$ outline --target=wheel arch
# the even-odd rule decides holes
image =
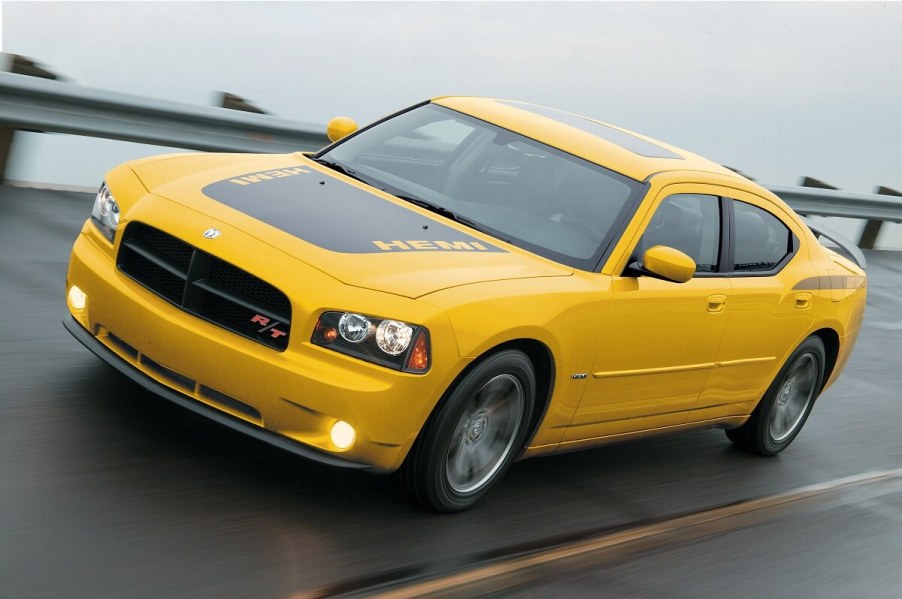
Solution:
[[[530,338],[519,338],[503,342],[488,349],[471,361],[454,379],[435,404],[413,443],[405,461],[413,453],[412,449],[424,435],[425,431],[430,427],[451,393],[474,368],[493,355],[506,350],[517,350],[525,354],[533,366],[536,379],[536,391],[524,447],[531,442],[549,406],[553,390],[555,374],[555,364],[551,350],[543,342]]]
[[[487,356],[492,353],[506,349],[516,349],[522,351],[530,360],[533,365],[536,378],[536,388],[535,401],[528,425],[528,430],[525,440],[524,447],[529,445],[536,433],[549,407],[554,386],[555,374],[555,364],[551,350],[544,344],[537,340],[524,338],[510,341],[497,346],[483,356]]]
[[[821,382],[821,391],[824,389],[831,377],[837,363],[840,349],[840,338],[838,333],[832,328],[822,328],[811,334],[820,338],[824,345],[825,349],[825,360],[823,380]]]

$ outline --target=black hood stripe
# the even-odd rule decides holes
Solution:
[[[500,252],[504,250],[336,178],[305,167],[299,166],[244,174],[207,185],[201,191],[206,196],[317,246],[331,251],[345,253],[395,253],[419,251],[445,251]]]

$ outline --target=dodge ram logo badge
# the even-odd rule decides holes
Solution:
[[[221,231],[215,228],[208,228],[203,234],[204,237],[208,239],[215,239],[221,235]]]

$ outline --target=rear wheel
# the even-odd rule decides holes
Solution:
[[[536,382],[533,366],[524,354],[515,350],[506,350],[488,357],[471,371],[458,383],[430,421],[412,450],[402,471],[402,475],[412,496],[421,503],[438,511],[451,512],[469,508],[485,495],[507,470],[524,443],[535,399]]]
[[[786,448],[798,434],[805,422],[822,387],[825,367],[825,347],[820,337],[813,336],[806,339],[791,355],[748,420],[742,427],[726,431],[728,438],[735,444],[745,450],[762,455],[774,455]]]

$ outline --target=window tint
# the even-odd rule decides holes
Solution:
[[[680,194],[666,198],[660,205],[640,241],[636,258],[641,260],[641,254],[646,250],[656,245],[662,245],[678,249],[691,257],[697,263],[696,272],[717,272],[721,223],[720,219],[719,198],[715,196],[688,194]]]
[[[459,206],[468,216],[499,230],[505,227],[518,238],[536,242],[557,252],[582,259],[590,258],[613,226],[632,190],[626,181],[611,177],[588,163],[570,158],[558,151],[528,139],[513,139],[506,133],[471,155],[478,156],[478,170],[468,169],[451,174],[444,192],[460,200]]]
[[[768,212],[752,205],[734,200],[735,243],[734,270],[738,272],[765,271],[775,268],[791,250],[791,234],[787,227],[777,218]]]

